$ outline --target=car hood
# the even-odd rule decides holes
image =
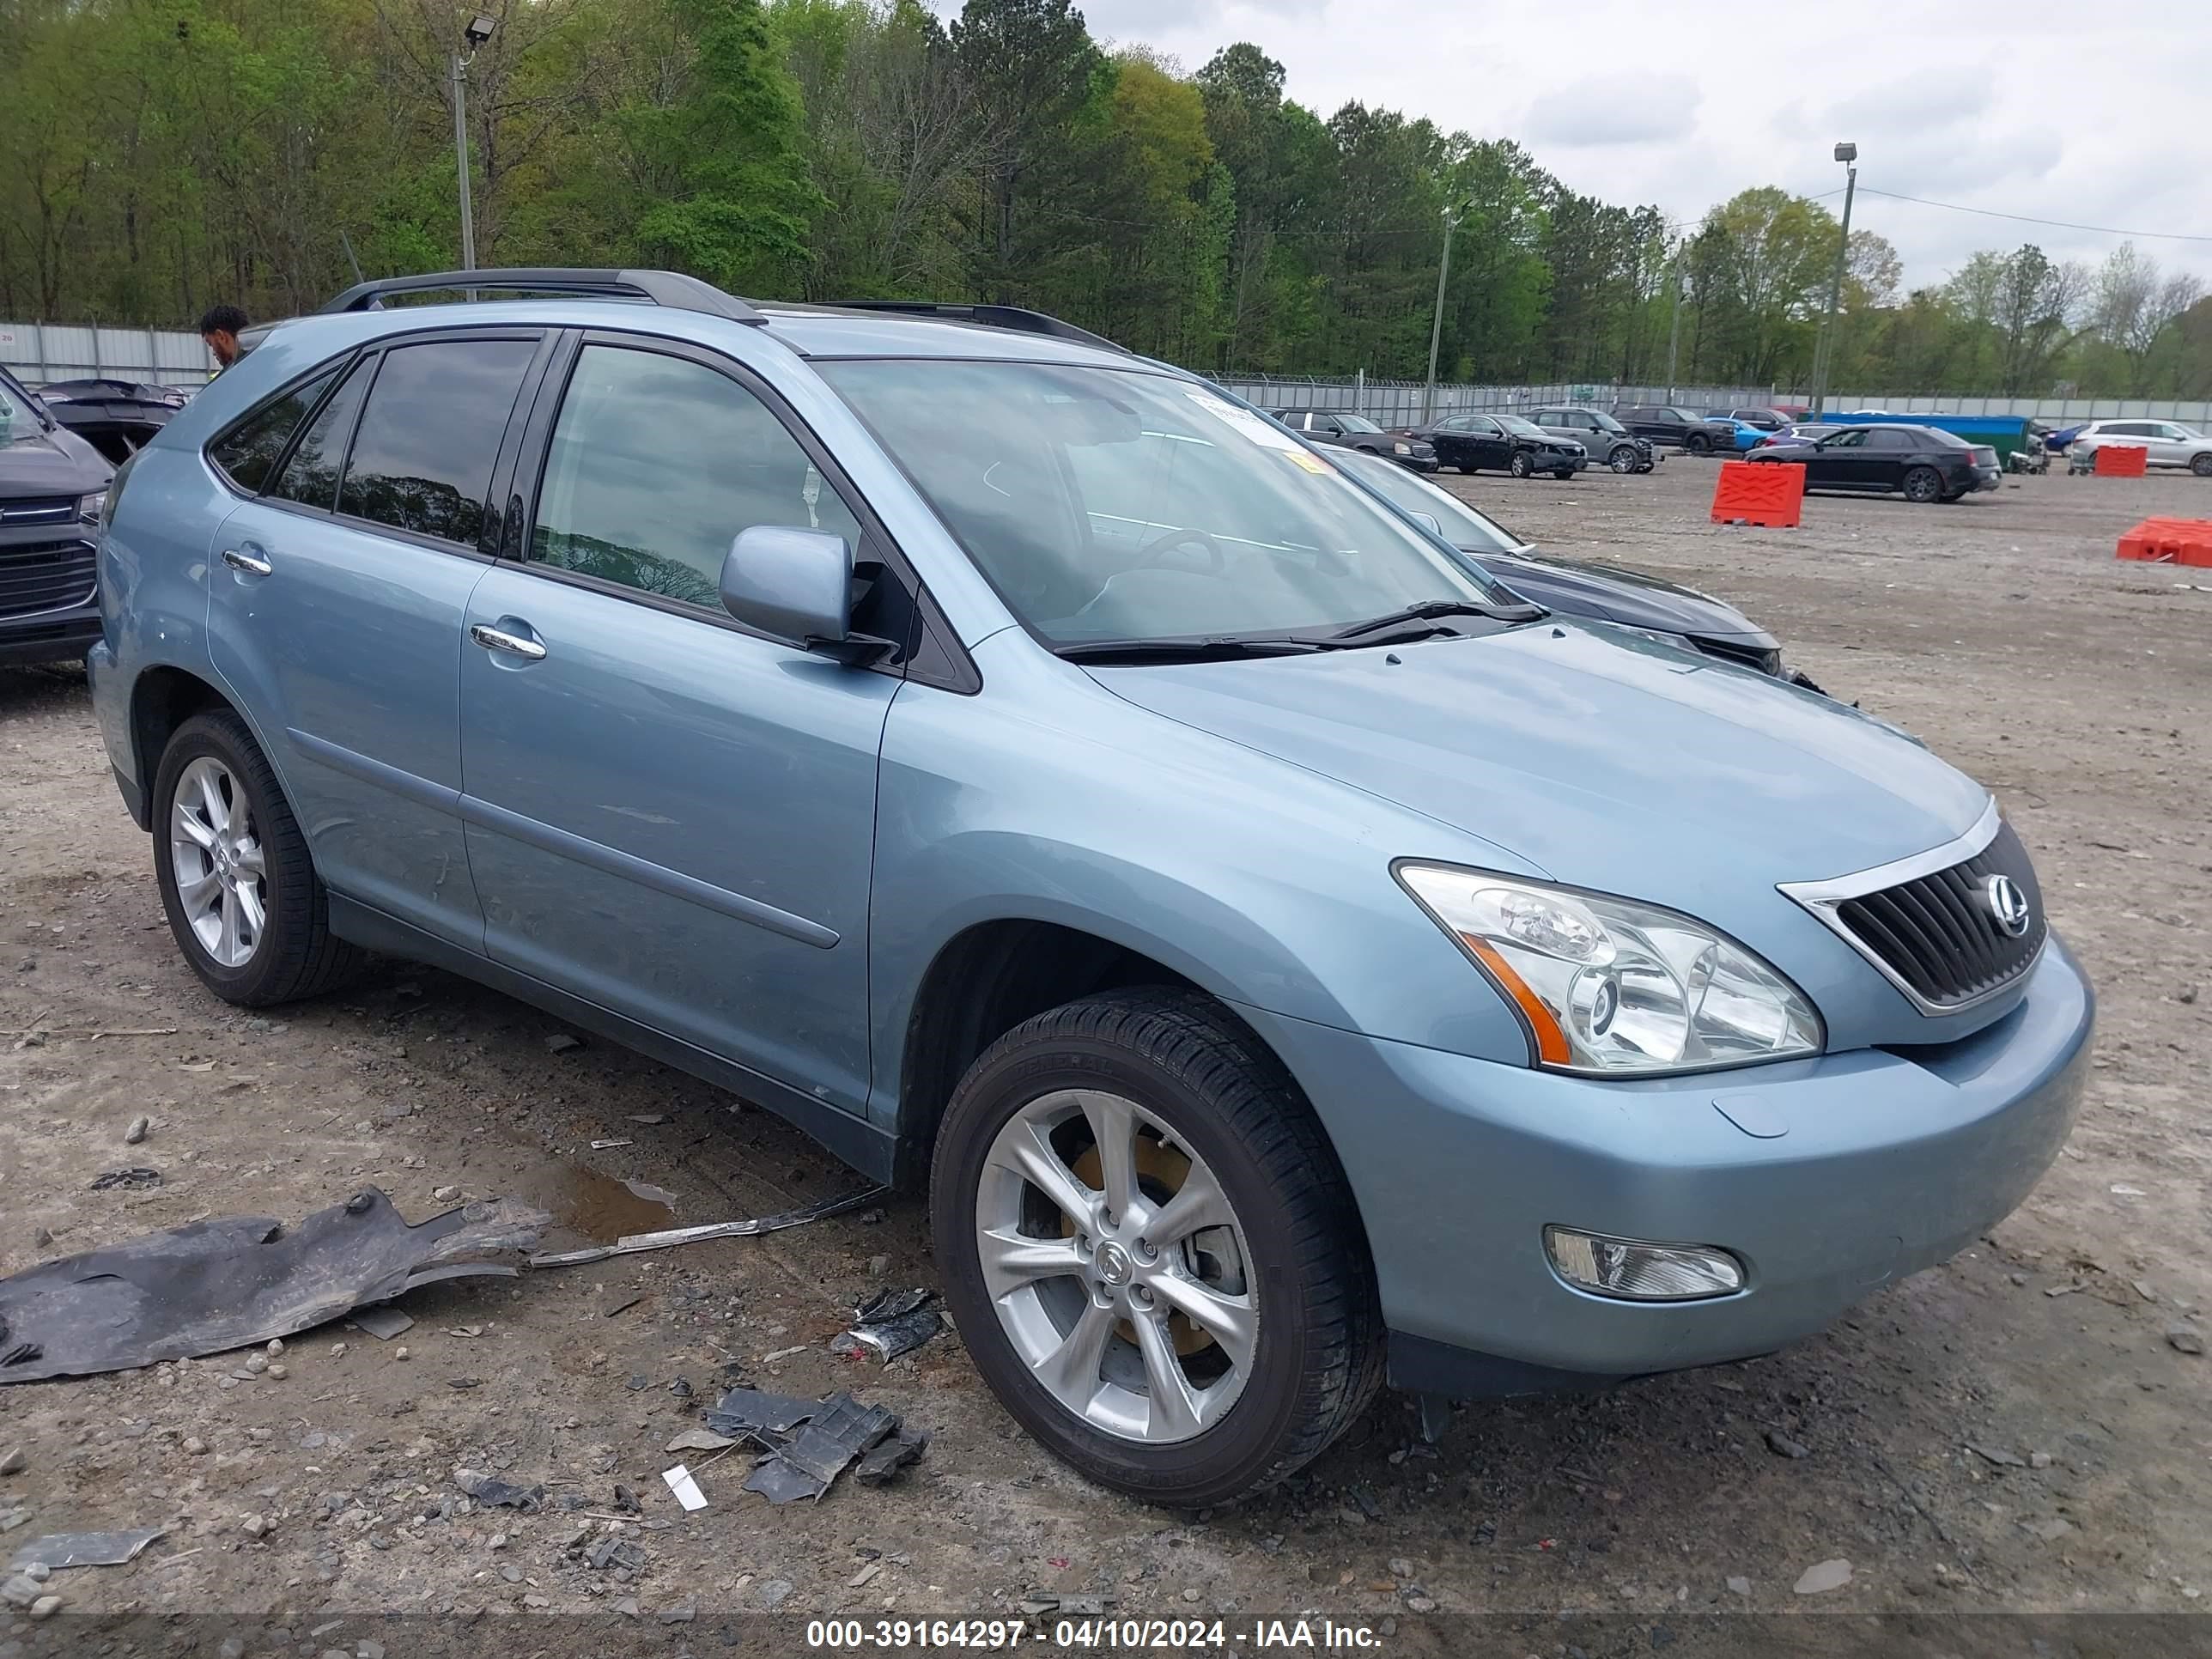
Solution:
[[[1507,556],[1467,550],[1488,573],[1525,597],[1554,610],[1657,631],[1738,641],[1760,649],[1774,649],[1779,643],[1731,605],[1698,592],[1638,571],[1602,564],[1556,559],[1529,553]]]
[[[90,443],[64,428],[44,428],[33,417],[13,422],[0,446],[0,499],[59,496],[88,494],[106,488],[113,469]]]
[[[1990,799],[1981,786],[1878,720],[1763,676],[1596,626],[1548,620],[1491,635],[1257,660],[1092,669],[1093,676],[1122,698],[1158,714],[1381,797],[1487,842],[1556,880],[1671,905],[1753,939],[1774,920],[1775,884],[1849,874],[1931,848],[1966,833]],[[1378,848],[1381,856],[1419,855],[1431,848]]]

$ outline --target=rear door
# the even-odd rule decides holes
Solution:
[[[1901,489],[1905,471],[1925,442],[1917,434],[1901,428],[1881,427],[1869,430],[1866,444],[1857,453],[1863,486],[1872,490]]]
[[[868,1084],[867,921],[880,736],[901,672],[851,667],[739,626],[719,604],[720,564],[738,532],[763,524],[843,535],[884,596],[901,580],[879,564],[888,547],[812,438],[747,368],[716,354],[641,335],[586,336],[538,399],[517,489],[520,534],[472,596],[459,673],[468,854],[485,903],[488,955],[529,975],[841,1109],[861,1113]]]
[[[210,657],[277,764],[323,878],[332,890],[474,951],[483,948],[482,921],[457,810],[461,781],[458,684],[465,604],[489,566],[497,518],[486,506],[518,398],[549,345],[543,330],[478,330],[396,342],[342,363],[319,387],[319,404],[287,454],[223,525],[210,580]]]

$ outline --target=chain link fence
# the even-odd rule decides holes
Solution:
[[[1417,425],[1430,418],[1465,411],[1508,412],[1564,404],[1584,404],[1607,410],[1618,404],[1668,404],[1696,410],[1764,407],[1773,402],[1771,386],[1653,386],[1585,382],[1497,385],[1437,384],[1431,393],[1424,382],[1372,379],[1226,374],[1211,376],[1216,383],[1264,409],[1325,409],[1360,413],[1386,427]]]

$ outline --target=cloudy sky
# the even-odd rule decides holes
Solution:
[[[1077,0],[1097,38],[1151,44],[1194,71],[1223,44],[1250,39],[1286,66],[1289,95],[1326,115],[1349,99],[1393,107],[1481,137],[1512,137],[1570,186],[1626,206],[1650,201],[1686,222],[1745,186],[1771,183],[1808,195],[1841,188],[1843,170],[1831,157],[1838,138],[1859,144],[1861,186],[1853,222],[1887,235],[1899,251],[1908,286],[1940,281],[1976,249],[2035,241],[2053,257],[2100,259],[2122,239],[1923,207],[1865,194],[1864,186],[2036,218],[2212,237],[2212,167],[2202,120],[2212,96],[2212,9],[2196,0],[1844,6],[1817,0],[1753,0],[1695,6],[1616,0]],[[2141,238],[2139,250],[2212,280],[2212,243]]]

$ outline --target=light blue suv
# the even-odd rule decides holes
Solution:
[[[1091,1477],[1163,1503],[1206,1505],[1281,1479],[1326,1446],[1382,1382],[1458,1396],[1586,1384],[1759,1353],[1817,1330],[1869,1290],[1943,1259],[2019,1204],[2068,1135],[2088,1059],[2092,992],[2045,920],[2031,863],[1984,788],[1882,724],[1763,676],[1521,602],[1270,420],[1204,384],[1044,317],[995,307],[756,307],[665,272],[459,272],[367,285],[267,336],[129,463],[104,515],[94,700],[119,788],[144,829],[179,949],[217,996],[258,1006],[325,990],[368,948],[442,964],[783,1112],[863,1172],[928,1190],[945,1294],[977,1367],[1028,1431]],[[478,303],[400,303],[470,289]]]

